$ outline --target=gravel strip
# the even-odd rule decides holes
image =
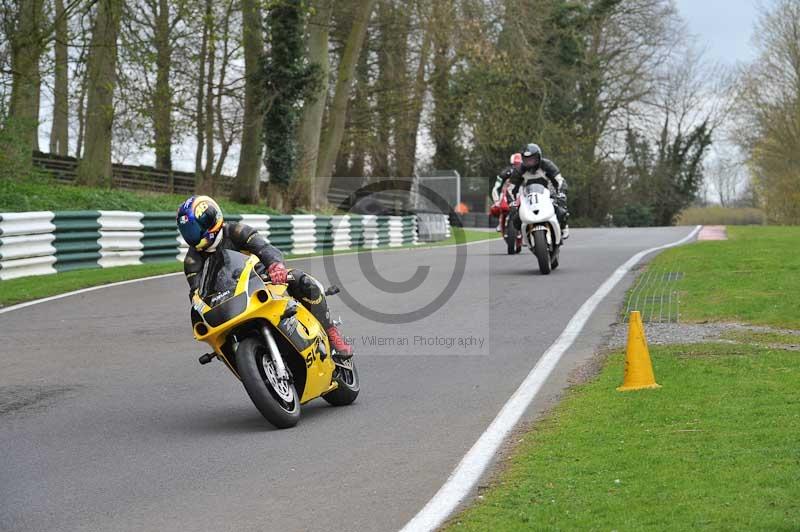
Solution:
[[[798,336],[797,345],[789,345],[781,344],[768,346],[785,349],[800,350],[800,331],[774,328],[736,323],[716,323],[694,324],[660,323],[645,323],[645,332],[648,343],[652,345],[667,344],[701,343],[712,341],[720,341],[734,343],[740,343],[733,340],[720,337],[730,332],[778,333]],[[625,347],[627,339],[628,324],[615,324],[609,337],[607,347],[613,349]]]

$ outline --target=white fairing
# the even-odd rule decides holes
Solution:
[[[537,183],[525,184],[520,191],[520,199],[519,214],[521,222],[521,230],[529,249],[534,250],[533,232],[539,230],[547,230],[547,243],[554,248],[562,244],[561,231],[548,187]]]

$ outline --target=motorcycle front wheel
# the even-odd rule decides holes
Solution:
[[[260,413],[273,425],[278,428],[287,428],[295,426],[298,422],[300,417],[300,405],[296,390],[292,383],[279,379],[267,347],[259,340],[255,338],[247,338],[239,344],[236,354],[236,362],[238,371],[246,391]]]
[[[551,273],[551,265],[549,249],[548,249],[545,232],[541,230],[534,231],[533,238],[534,236],[534,250],[539,266],[540,272],[544,275]]]

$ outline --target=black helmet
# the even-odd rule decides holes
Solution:
[[[542,156],[542,152],[539,146],[533,143],[529,143],[520,150],[522,157],[522,167],[523,171],[532,170],[534,171],[538,169],[541,163]]]

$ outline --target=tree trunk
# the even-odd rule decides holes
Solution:
[[[314,194],[315,189],[314,185],[320,145],[320,136],[328,89],[329,70],[328,47],[329,31],[333,9],[333,0],[319,0],[314,3],[315,12],[309,21],[307,45],[309,62],[320,65],[322,81],[312,101],[305,104],[300,121],[298,137],[298,144],[300,148],[300,159],[297,172],[297,181],[304,185],[300,188],[310,195],[306,204],[314,208],[319,208],[325,203],[324,199]]]
[[[321,141],[320,159],[317,168],[317,179],[315,185],[315,198],[326,198],[332,172],[343,136],[346,113],[354,71],[363,44],[368,22],[375,0],[359,0],[355,8],[355,18],[350,32],[347,39],[337,72],[337,81],[333,100],[330,110],[328,125]]]
[[[63,0],[55,0],[55,39],[54,50],[55,56],[54,97],[53,118],[50,136],[49,149],[50,153],[62,156],[68,155],[68,121],[69,105],[68,98],[69,94],[68,87],[68,32],[67,25],[68,17],[65,11]]]
[[[420,14],[420,29],[423,33],[417,68],[413,84],[409,89],[411,97],[402,110],[403,116],[396,125],[396,169],[398,177],[412,177],[415,171],[416,161],[417,135],[419,127],[423,102],[427,86],[425,76],[431,44],[429,21]]]
[[[55,13],[56,17],[55,24],[55,77],[53,85],[53,122],[50,128],[50,153],[63,156],[68,154],[69,146],[69,86],[67,56],[67,42],[68,38],[67,29],[67,14],[64,10],[64,0],[55,0]]]
[[[400,66],[397,61],[396,46],[397,42],[396,35],[399,31],[397,11],[392,0],[380,0],[377,10],[377,18],[379,30],[379,35],[375,47],[377,54],[377,63],[379,69],[376,86],[376,98],[375,121],[374,127],[375,137],[371,152],[372,172],[373,177],[386,178],[392,174],[390,166],[392,119],[395,115],[396,110],[397,88],[396,83],[398,75],[397,70]]]
[[[155,18],[154,41],[156,57],[156,81],[153,96],[153,119],[155,154],[155,165],[157,169],[172,170],[171,150],[172,144],[172,93],[170,81],[172,52],[170,38],[170,25],[169,4],[168,0],[158,0],[158,11]]]
[[[352,149],[353,143],[353,136],[351,128],[351,111],[348,109],[348,117],[346,121],[345,133],[343,139],[334,167],[333,178],[342,177],[351,177],[355,175],[350,164],[351,153],[354,158],[360,157],[361,166],[362,170],[365,150],[361,146],[354,154]]]
[[[206,130],[206,121],[212,120],[211,116],[207,116],[205,112],[206,106],[205,98],[206,76],[206,64],[208,53],[213,13],[212,8],[212,0],[206,0],[205,4],[203,24],[203,32],[198,62],[199,67],[195,107],[195,123],[196,127],[195,134],[196,145],[195,162],[195,192],[204,192],[205,183],[203,163],[203,155],[206,142],[205,136]]]
[[[211,175],[212,179],[212,192],[216,194],[220,185],[222,172],[229,149],[232,144],[235,137],[233,131],[226,137],[225,124],[222,102],[225,89],[225,83],[229,61],[230,29],[230,21],[232,12],[234,8],[234,0],[229,0],[222,23],[222,47],[221,60],[215,97],[215,111],[217,119],[217,139],[221,147],[219,156],[215,166]]]
[[[19,16],[16,31],[10,35],[12,86],[9,108],[9,118],[15,121],[28,139],[32,150],[38,151],[38,121],[41,80],[40,61],[44,49],[43,28],[45,24],[43,6],[44,0],[21,0],[18,5]]]
[[[88,91],[86,120],[85,153],[76,170],[77,182],[81,184],[110,186],[112,183],[111,160],[112,127],[114,114],[113,101],[116,73],[117,47],[117,36],[119,32],[122,0],[99,0],[95,22],[92,33],[91,48],[87,63]]]
[[[266,202],[268,207],[282,213],[285,211],[288,188],[286,184],[281,182],[269,182],[267,188],[267,193]]]
[[[436,169],[453,169],[457,164],[457,119],[455,115],[451,92],[450,81],[451,61],[449,55],[451,47],[451,33],[447,25],[441,22],[451,19],[454,8],[453,0],[443,0],[435,3],[433,10],[434,27],[432,28],[434,49],[433,66],[434,70],[431,81],[434,105],[431,132],[436,151],[433,160],[433,164]]]
[[[211,16],[209,13],[210,26],[209,30],[208,51],[207,57],[208,61],[206,82],[205,107],[204,113],[205,117],[205,130],[204,135],[206,143],[205,150],[205,164],[203,170],[203,182],[201,186],[201,191],[208,193],[213,193],[214,184],[212,175],[214,158],[214,81],[216,62],[216,28],[211,20]]]
[[[85,102],[86,104],[87,82],[87,77],[85,71],[80,80],[80,87],[78,99],[77,111],[78,129],[77,134],[75,155],[76,159],[81,159],[83,156],[83,151],[85,132],[86,111]],[[86,48],[83,47],[78,61],[79,65],[84,63],[86,55]]]
[[[372,51],[366,42],[361,51],[355,74],[355,85],[353,97],[346,113],[346,132],[339,153],[335,167],[334,177],[345,176],[353,178],[363,178],[366,174],[366,155],[375,141],[373,131],[374,114],[370,104],[370,69],[369,60]],[[352,179],[351,184],[361,183],[362,179]]]
[[[234,199],[241,202],[255,204],[260,201],[259,192],[262,151],[261,135],[264,109],[263,91],[257,75],[259,70],[259,63],[263,50],[263,31],[260,4],[255,0],[242,0],[242,39],[244,52],[245,74],[245,93],[241,142],[241,148],[234,191]]]

